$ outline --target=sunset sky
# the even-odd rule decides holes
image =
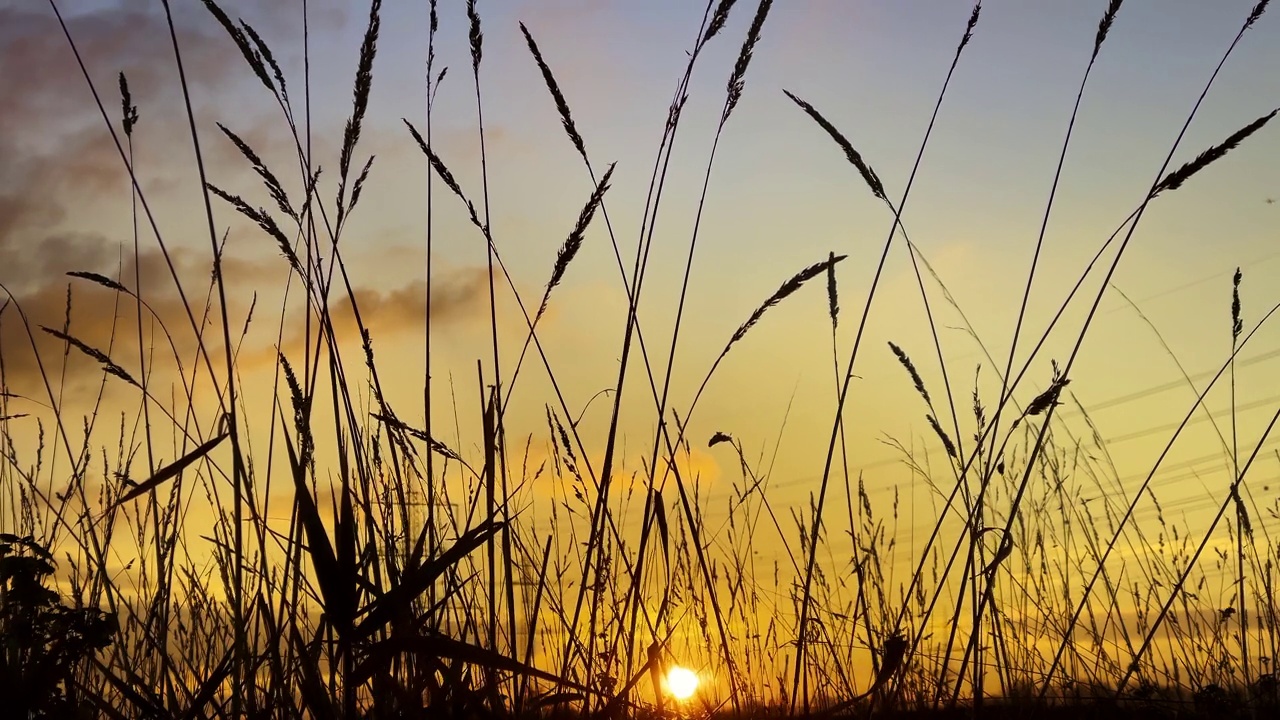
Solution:
[[[972,4],[962,0],[815,0],[777,3],[768,19],[713,167],[672,385],[672,402],[681,415],[728,337],[782,281],[831,252],[849,255],[839,266],[839,358],[845,363],[891,217],[820,128],[783,95],[784,88],[813,104],[852,141],[898,202]],[[982,401],[994,405],[1025,278],[1070,112],[1106,2],[991,0],[960,61],[903,219],[908,231],[999,365],[992,367],[932,278],[925,277],[964,433],[972,433],[971,393],[979,364]],[[618,163],[606,204],[629,268],[666,109],[702,21],[703,4],[690,1],[480,0],[485,42],[481,72],[493,234],[525,303],[535,306],[563,241],[594,186],[568,140],[516,23],[526,23],[561,85],[597,170]],[[1109,292],[1071,376],[1070,392],[1091,414],[1126,490],[1136,486],[1193,400],[1177,362],[1200,387],[1230,354],[1231,275],[1240,266],[1246,330],[1280,299],[1280,127],[1268,126],[1182,188],[1152,203],[1113,281],[1146,315]],[[68,270],[92,270],[133,283],[129,179],[49,5],[31,0],[0,0],[0,279],[36,323],[61,327]],[[1101,243],[1142,200],[1205,83],[1254,4],[1252,0],[1129,0],[1119,14],[1087,88],[1049,226],[1019,355],[1020,362]],[[377,155],[368,184],[343,238],[343,249],[397,413],[421,426],[426,163],[400,119],[424,126],[427,2],[386,0],[365,133],[354,164]],[[832,352],[825,285],[820,279],[769,312],[717,371],[688,431],[709,507],[720,507],[739,475],[730,450],[705,446],[716,430],[741,439],[749,462],[771,473],[770,499],[780,507],[802,507],[817,488],[834,412]],[[151,0],[61,0],[61,8],[113,123],[119,128],[118,72],[126,73],[141,117],[133,138],[139,181],[201,304],[211,253],[186,119],[160,4]],[[887,439],[915,448],[941,469],[945,458],[910,381],[886,346],[891,340],[911,355],[935,399],[945,393],[909,256],[895,243],[869,325],[847,409],[851,467],[862,468],[874,501],[888,506],[895,486],[905,497],[900,543],[926,532],[935,514],[928,494]],[[213,124],[219,121],[251,143],[296,199],[303,194],[293,147],[279,110],[201,3],[173,0],[210,181],[259,205],[274,207],[249,168]],[[491,381],[484,244],[455,199],[437,183],[435,351],[437,435],[466,455],[479,453],[477,358]],[[671,169],[641,310],[641,324],[661,376],[701,183],[730,73],[756,3],[741,3],[698,64]],[[579,409],[615,380],[627,300],[598,215],[539,332],[571,408]],[[313,0],[311,29],[313,133],[323,201],[330,206],[367,3]],[[1175,168],[1280,104],[1280,22],[1273,9],[1249,32],[1224,68],[1174,158]],[[245,387],[269,392],[286,266],[270,239],[215,200],[217,232],[229,230],[227,276],[238,328],[256,291],[259,304],[241,355]],[[464,2],[441,2],[437,62],[449,70],[435,101],[433,143],[470,198],[480,199],[479,149]],[[1225,493],[1224,454],[1208,423],[1199,422],[1176,449],[1156,483],[1196,529]],[[1243,350],[1237,376],[1241,447],[1248,451],[1280,401],[1280,332],[1272,321]],[[296,108],[302,105],[301,1],[224,0],[226,10],[254,25],[282,62]],[[507,434],[546,444],[547,374],[531,354],[512,399]],[[1017,399],[1025,404],[1050,383],[1050,359],[1065,360],[1101,278],[1095,272],[1027,376]],[[627,470],[638,470],[653,435],[653,403],[638,364],[633,364],[623,412]],[[44,399],[25,334],[10,308],[0,319],[9,393]],[[101,347],[109,340],[110,298],[78,284],[71,328]],[[156,304],[185,323],[150,234],[144,233],[143,273]],[[525,329],[507,288],[499,285],[504,378],[509,378]],[[1251,473],[1257,507],[1274,504],[1280,479],[1275,453],[1265,452]],[[76,361],[67,403],[87,403],[101,375],[91,363]],[[598,399],[582,424],[587,441],[601,441],[608,403]],[[1072,401],[1060,410],[1066,428],[1078,439],[1091,435]],[[286,314],[285,350],[299,352],[297,314]],[[1211,410],[1230,407],[1227,393],[1214,391]],[[136,368],[126,343],[116,361]],[[61,348],[41,340],[56,365]]]

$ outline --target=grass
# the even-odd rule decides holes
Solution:
[[[300,106],[272,50],[253,27],[204,2],[278,109],[295,151],[297,168],[276,168],[228,125],[219,139],[200,136],[168,0],[163,1],[202,193],[211,272],[202,288],[180,273],[149,201],[134,150],[149,109],[135,107],[123,73],[117,115],[80,65],[132,183],[134,277],[74,269],[61,328],[42,326],[6,288],[0,321],[22,325],[39,364],[39,384],[10,384],[0,346],[0,606],[0,687],[27,716],[146,717],[650,717],[1135,715],[1264,716],[1278,707],[1276,576],[1280,550],[1252,497],[1245,479],[1266,451],[1280,408],[1257,439],[1239,435],[1235,376],[1242,355],[1280,304],[1246,327],[1237,271],[1229,297],[1231,348],[1206,385],[1185,379],[1197,396],[1138,486],[1123,484],[1091,419],[1079,408],[1093,437],[1079,438],[1061,418],[1077,358],[1142,219],[1211,165],[1267,130],[1275,110],[1178,166],[1185,133],[1236,47],[1265,15],[1267,0],[1253,6],[1135,209],[1103,243],[1045,328],[1030,328],[1027,313],[1079,110],[1124,3],[1105,6],[1063,142],[1005,355],[968,327],[997,383],[964,384],[945,352],[935,312],[940,301],[966,317],[908,233],[908,201],[965,50],[982,30],[979,3],[964,28],[905,186],[893,192],[845,134],[810,101],[785,92],[852,167],[850,178],[886,206],[889,226],[864,297],[838,283],[839,253],[805,260],[732,331],[687,403],[672,390],[717,150],[743,94],[773,3],[757,2],[732,68],[704,170],[669,337],[639,322],[669,173],[695,71],[728,32],[734,0],[708,2],[654,154],[638,232],[629,237],[609,218],[615,167],[594,160],[546,55],[526,26],[519,27],[566,135],[593,188],[556,255],[539,299],[523,295],[504,258],[504,228],[492,225],[485,123],[483,7],[466,3],[481,185],[463,188],[434,143],[438,14],[431,0],[424,116],[405,120],[405,147],[417,147],[432,177],[424,188],[427,308],[422,349],[430,359],[437,206],[458,203],[486,247],[488,357],[477,359],[476,398],[458,401],[455,383],[423,377],[421,405],[388,394],[341,243],[375,161],[361,149],[381,30],[381,2],[371,0],[335,179],[313,162],[309,35]],[[712,521],[687,429],[717,371],[774,307],[825,282],[831,332],[833,412],[821,478],[807,508],[781,508],[771,498],[772,461],[749,459],[739,438],[717,431],[708,445],[733,454],[738,470],[725,521]],[[876,507],[847,453],[846,419],[857,407],[852,391],[887,261],[906,252],[933,341],[927,362],[894,342],[888,348],[906,375],[886,379],[916,392],[944,463],[899,442],[905,465],[938,499],[925,543],[910,546],[910,576],[900,577],[900,506]],[[604,422],[569,403],[539,330],[588,233],[603,224],[628,304],[619,335],[617,380],[595,398],[608,407]],[[287,265],[268,413],[245,397],[242,351],[257,299],[241,319],[224,271],[227,212],[265,233]],[[1166,517],[1151,481],[1221,380],[1230,391],[1229,433],[1219,433],[1233,476],[1210,527],[1197,537]],[[133,315],[104,349],[87,342],[71,320],[72,287],[103,293]],[[226,139],[262,182],[270,209],[208,179],[205,144]],[[148,235],[166,263],[182,312],[157,312],[136,267]],[[79,418],[64,404],[70,355],[87,356],[102,373],[91,410]],[[547,378],[546,428],[512,427],[508,403],[534,372]],[[623,471],[623,406],[646,410],[654,427],[639,471]],[[480,413],[480,436],[451,448],[436,422],[448,396]],[[1048,377],[1032,378],[1051,330],[1083,304],[1071,351]],[[661,676],[676,661],[694,664],[709,685],[689,704],[664,697]],[[101,408],[110,383],[134,400],[117,427]],[[535,523],[530,485],[549,476],[555,502]],[[776,533],[786,562],[761,563],[757,532]],[[302,346],[287,347],[284,317],[301,314]],[[505,307],[522,327],[519,353],[503,330]],[[548,461],[531,468],[533,435],[546,438]],[[61,356],[40,353],[40,331],[58,341]],[[840,348],[840,321],[857,327],[850,347]],[[355,337],[333,313],[349,303]],[[65,23],[69,52],[82,56]]]

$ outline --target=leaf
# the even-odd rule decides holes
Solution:
[[[371,647],[369,655],[355,670],[356,681],[363,682],[396,654],[407,653],[421,654],[433,658],[444,658],[474,665],[491,670],[510,672],[519,675],[535,678],[583,692],[595,692],[586,686],[537,668],[495,651],[436,633],[404,637],[395,637],[376,643]]]
[[[138,484],[126,478],[125,481],[135,485],[118,499],[114,505],[119,505],[130,501],[153,490],[162,483],[167,481],[177,476],[189,466],[209,453],[229,436],[229,432],[224,432],[199,446],[183,457],[160,469],[150,478],[142,483]]]
[[[652,492],[654,496],[653,502],[654,520],[657,524],[664,551],[664,556],[669,557],[669,536],[668,525],[662,495],[657,489],[653,489]]]
[[[580,693],[564,692],[549,692],[549,693],[535,697],[530,704],[529,708],[538,709],[577,702],[581,702],[586,700],[586,696]]]
[[[371,636],[398,615],[407,612],[411,602],[426,591],[437,578],[471,552],[483,544],[505,526],[502,522],[488,521],[461,536],[449,549],[415,569],[406,571],[403,582],[370,602],[361,612],[365,617],[355,629],[355,638],[359,640]]]
[[[308,648],[298,629],[297,623],[290,624],[292,631],[291,635],[297,657],[296,663],[300,673],[300,695],[311,716],[320,720],[336,720],[338,716],[333,706],[332,700],[321,678],[319,664]]]
[[[210,676],[203,681],[188,706],[187,711],[181,716],[185,720],[191,720],[210,716],[206,711],[206,706],[213,702],[216,694],[234,666],[233,661],[235,648],[233,644],[228,648],[221,661]]]
[[[310,555],[321,594],[325,602],[324,611],[332,617],[351,617],[353,602],[348,602],[348,593],[343,589],[351,584],[341,583],[336,557],[315,503],[305,480],[306,468],[300,461],[291,443],[286,439],[285,444],[295,487],[295,500],[300,518],[308,539],[307,551]],[[337,629],[345,633],[346,627],[338,624]]]

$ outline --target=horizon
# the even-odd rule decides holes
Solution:
[[[1079,516],[1112,523],[1156,463],[1150,498],[1134,506],[1139,539],[1127,537],[1108,562],[1142,568],[1200,536],[1223,560],[1198,566],[1207,602],[1234,608],[1239,525],[1270,549],[1280,528],[1280,444],[1269,434],[1280,396],[1270,379],[1280,358],[1272,278],[1280,271],[1280,142],[1271,124],[1144,206],[1149,187],[1280,105],[1280,44],[1274,16],[1259,17],[1230,56],[1165,169],[1161,167],[1214,68],[1258,2],[1126,2],[1090,65],[1105,1],[1044,7],[988,1],[959,59],[934,126],[928,122],[974,5],[875,1],[773,6],[749,58],[740,101],[722,124],[726,88],[756,3],[741,4],[697,59],[655,222],[645,196],[674,91],[705,21],[700,3],[481,2],[483,157],[465,3],[442,4],[435,50],[429,143],[489,227],[502,263],[491,284],[484,239],[404,124],[427,133],[427,3],[384,3],[366,115],[348,176],[370,172],[341,232],[341,273],[326,306],[341,353],[337,384],[313,351],[324,343],[277,241],[214,194],[207,219],[166,17],[159,3],[94,0],[61,10],[121,146],[119,152],[50,7],[0,1],[0,183],[0,281],[11,309],[0,311],[1,532],[19,532],[23,474],[40,475],[46,502],[70,489],[65,456],[85,444],[72,472],[97,491],[147,477],[222,431],[224,324],[234,345],[238,430],[266,527],[284,533],[296,494],[277,434],[294,422],[281,355],[322,401],[314,422],[318,514],[332,533],[348,461],[385,484],[418,461],[385,433],[384,411],[446,447],[438,486],[452,494],[450,540],[481,521],[481,475],[451,460],[488,467],[484,407],[500,367],[503,491],[530,561],[551,537],[558,569],[583,561],[573,541],[589,532],[592,488],[615,430],[610,516],[630,553],[654,521],[643,506],[652,481],[680,529],[696,516],[726,573],[739,552],[772,569],[771,613],[794,601],[776,568],[808,556],[814,501],[831,466],[819,566],[828,583],[862,572],[853,538],[866,513],[889,525],[858,541],[882,548],[884,607],[912,605],[901,594],[933,532],[957,536],[963,519],[937,520],[958,473],[946,443],[967,459],[974,445],[976,403],[995,414],[1007,362],[1017,372],[1097,250],[1137,207],[1147,208],[1107,289],[1099,287],[1114,250],[1088,276],[1014,393],[1018,408],[1056,402],[1046,455],[1025,466],[1035,437],[1010,428],[999,458],[979,457],[987,477],[1016,485],[1022,473],[1043,547],[1020,546],[998,574],[1020,582],[1061,552],[1061,595],[1080,589],[1070,564],[1092,555],[1073,527]],[[310,2],[305,73],[300,6],[223,1],[275,51],[299,127],[297,144],[276,102],[214,17],[196,3],[173,7],[202,161],[211,185],[273,215],[291,241],[308,238],[306,223],[285,213],[219,125],[252,146],[298,208],[305,193],[300,156],[319,169],[317,227],[330,223],[368,4]],[[199,474],[213,502],[192,498],[182,516],[192,562],[210,569],[220,548],[194,541],[220,522],[231,458],[225,445]],[[899,204],[927,128],[931,134],[901,222],[922,263],[916,268],[892,216],[826,132],[787,93],[811,103],[858,151]],[[632,347],[616,428],[609,423],[629,303],[617,262],[630,274],[641,226],[654,233],[637,320],[646,353]],[[843,414],[843,455],[828,456],[839,388],[887,235],[894,238],[867,322]],[[584,170],[520,29],[524,23],[563,91],[597,176]],[[691,239],[697,237],[663,420],[679,451],[662,448],[653,393],[662,390]],[[137,320],[135,303],[94,278],[138,288],[173,334]],[[1228,506],[1235,469],[1254,453],[1240,506],[1211,534],[1214,510]],[[1051,204],[1014,362],[1008,356],[1047,203]],[[143,543],[114,548],[110,567],[134,583]],[[774,306],[765,302],[789,277],[841,255]],[[221,261],[229,317],[218,312],[210,244],[226,242]],[[556,264],[580,212],[591,219],[567,268]],[[128,136],[121,132],[120,73],[139,115]],[[107,354],[128,383],[68,344],[67,335]],[[535,348],[504,271],[531,317],[546,295]],[[986,527],[1003,527],[1009,486],[998,485]],[[1230,369],[1184,427],[1179,424],[1218,369]],[[208,336],[197,339],[187,317],[209,303]],[[40,534],[72,542],[48,515],[34,518]],[[430,327],[431,414],[425,414],[426,328]],[[377,385],[367,372],[360,327],[369,328]],[[692,497],[692,510],[669,481],[674,462]],[[131,159],[146,207],[136,203],[122,153]],[[612,180],[600,203],[587,202],[607,166]],[[113,510],[99,499],[73,506],[93,517]],[[427,316],[427,243],[432,242],[431,315]],[[150,210],[167,245],[159,250],[146,214]],[[1074,119],[1059,183],[1053,172]],[[140,404],[138,381],[160,390]],[[1071,110],[1089,66],[1078,117]],[[687,651],[702,642],[686,625]]]

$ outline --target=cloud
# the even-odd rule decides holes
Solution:
[[[354,347],[359,347],[360,335],[355,318],[357,309],[364,325],[372,335],[376,348],[379,342],[404,333],[422,335],[426,320],[426,284],[424,280],[415,280],[402,287],[386,290],[370,287],[354,288],[354,307],[351,297],[345,295],[329,304],[336,334],[340,342],[348,342]],[[484,267],[454,269],[441,273],[432,282],[432,323],[437,326],[457,326],[482,317],[488,306],[488,274]],[[286,324],[291,330],[281,345],[286,356],[303,353],[305,340],[303,323],[295,321]],[[276,349],[263,347],[240,356],[243,361],[251,365],[276,362]]]
[[[36,355],[60,372],[65,343],[38,330],[41,325],[63,328],[71,286],[70,332],[136,375],[140,369],[135,301],[97,284],[66,277],[68,271],[90,271],[142,290],[146,302],[169,333],[188,372],[201,341],[209,352],[222,352],[217,302],[207,311],[211,265],[208,234],[168,26],[159,4],[141,0],[117,0],[115,4],[65,7],[68,26],[121,141],[117,73],[124,71],[141,118],[134,136],[138,178],[169,251],[162,254],[144,216],[139,215],[141,250],[135,262],[128,173],[52,11],[42,5],[0,6],[0,158],[0,306],[0,342],[6,390],[36,397],[43,395]],[[291,141],[279,143],[279,113],[222,28],[199,3],[174,3],[175,22],[210,180],[254,205],[274,208],[238,151],[211,125],[219,119],[253,146],[278,172],[295,204],[301,202],[299,183],[290,184],[287,169],[297,170]],[[213,200],[218,233],[231,226],[223,268],[231,304],[229,311],[234,343],[256,291],[261,295],[255,322],[240,357],[249,371],[256,357],[273,364],[278,341],[288,353],[303,346],[302,323],[287,323],[283,342],[267,307],[291,317],[301,308],[279,306],[287,270],[270,240],[224,203]],[[426,283],[419,280],[397,287],[357,285],[354,300],[376,339],[403,332],[421,333],[425,322]],[[220,3],[233,20],[242,15],[274,48],[288,76],[295,77],[301,65],[299,7],[293,4],[227,0]],[[437,272],[432,291],[432,322],[447,324],[473,319],[487,304],[488,277],[484,269],[464,268]],[[312,35],[346,22],[349,6],[339,0],[312,0]],[[98,364],[73,350],[68,356],[68,382],[84,390],[94,390],[101,375]],[[340,338],[359,344],[351,301],[335,290],[332,310]],[[165,334],[148,332],[145,341],[176,370]],[[35,345],[19,315],[20,308],[31,325]],[[185,300],[173,282],[175,273],[183,285]],[[288,219],[275,214],[288,235]]]
[[[34,331],[36,352],[55,362],[63,351],[63,343],[40,331],[39,326],[63,327],[71,283],[71,333],[104,351],[117,339],[113,358],[126,367],[138,363],[135,303],[103,287],[64,276],[69,271],[94,271],[133,287],[137,279],[147,302],[172,333],[181,353],[189,358],[197,340],[172,274],[181,278],[197,322],[203,316],[210,275],[208,235],[194,219],[203,216],[189,135],[167,22],[158,3],[125,0],[85,12],[83,4],[61,3],[67,25],[117,133],[121,111],[116,73],[125,72],[141,117],[137,132],[139,178],[170,249],[166,260],[142,219],[142,250],[134,263],[127,171],[53,12],[41,4],[0,5],[0,164],[0,281],[6,292],[0,292],[0,351],[3,355],[6,389],[31,390],[38,368],[31,340],[17,310],[24,311]],[[243,159],[222,139],[202,128],[211,111],[199,104],[220,92],[254,80],[225,32],[199,3],[174,3],[175,29],[202,130],[210,172],[222,183],[248,176]],[[292,3],[222,2],[233,18],[242,13],[269,41],[298,25]],[[227,281],[251,286],[264,277],[261,261],[230,253],[223,261]],[[344,13],[338,0],[314,1],[313,30],[343,22]],[[267,144],[262,123],[237,106],[236,130],[260,148]],[[85,384],[97,378],[96,364],[72,353],[70,381]],[[231,235],[231,253],[263,244],[246,229]],[[230,312],[243,318],[248,302],[237,292]],[[231,217],[231,210],[214,207],[219,223]]]
[[[418,279],[404,287],[384,293],[368,288],[355,290],[355,306],[371,328],[391,331],[409,328],[419,330],[425,321],[426,282]],[[467,268],[453,271],[442,279],[436,278],[432,288],[432,321],[449,322],[472,318],[487,307],[488,272],[483,268]],[[343,298],[332,311],[341,322],[350,316],[354,322],[351,298]]]

